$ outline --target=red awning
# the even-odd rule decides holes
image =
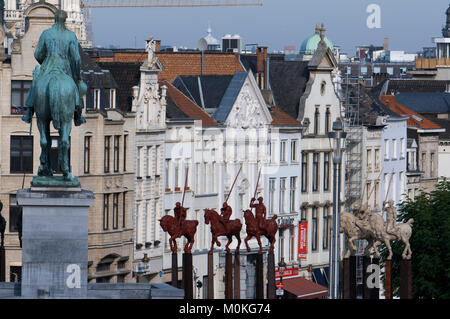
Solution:
[[[299,299],[313,299],[328,296],[328,288],[321,285],[315,283],[302,277],[283,279],[284,290],[285,290],[294,295]]]

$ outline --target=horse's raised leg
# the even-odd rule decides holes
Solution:
[[[238,241],[238,242],[235,252],[237,255],[239,252],[241,243],[241,239],[239,235],[235,235],[235,236]]]
[[[214,244],[217,240],[217,238],[213,235],[211,242],[211,247],[209,253],[210,254],[214,253],[213,252]]]
[[[256,236],[259,247],[260,247],[258,251],[258,254],[261,254],[262,252],[262,243],[260,237],[261,236]]]
[[[66,123],[61,123],[61,128],[59,129],[60,141],[60,150],[58,160],[61,170],[65,179],[70,179],[69,172],[69,154],[70,140],[69,140],[71,129],[72,124],[73,123],[70,122]]]
[[[247,236],[244,241],[246,245],[247,249],[248,252],[252,251],[251,250],[250,246],[248,244],[248,240],[249,240],[254,236],[250,235],[247,235]]]

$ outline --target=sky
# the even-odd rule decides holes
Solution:
[[[92,8],[92,23],[95,46],[106,47],[112,45],[124,48],[144,48],[146,39],[151,36],[161,41],[162,45],[181,46],[196,48],[198,40],[205,35],[209,23],[212,29],[212,35],[219,41],[224,34],[240,34],[244,43],[268,46],[270,52],[283,49],[285,45],[293,45],[299,48],[303,40],[314,32],[316,23],[324,23],[327,37],[336,45],[342,47],[341,51],[353,56],[358,45],[382,45],[384,38],[389,38],[389,49],[394,50],[403,50],[410,53],[415,53],[425,47],[433,46],[432,37],[439,37],[446,20],[445,12],[449,5],[449,0],[270,0],[263,0],[263,6],[246,7],[162,8],[153,7],[135,8]],[[372,12],[367,13],[367,9],[370,4],[377,4],[380,9],[380,28],[369,28],[366,21]]]

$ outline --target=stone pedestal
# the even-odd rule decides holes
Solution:
[[[190,253],[183,253],[183,282],[183,286],[185,293],[185,299],[193,299],[193,273],[192,258],[192,254]]]
[[[214,255],[212,254],[208,254],[208,299],[214,299]]]
[[[357,295],[356,278],[356,256],[351,256],[348,258],[344,258],[343,265],[343,299],[356,299]]]
[[[412,299],[412,277],[411,260],[401,260],[400,263],[400,299]]]
[[[232,299],[233,297],[233,269],[232,258],[232,254],[227,252],[225,256],[225,299]]]
[[[172,261],[171,280],[171,285],[175,288],[179,288],[178,285],[178,254],[176,253],[172,253]]]
[[[87,298],[88,238],[88,207],[94,203],[94,194],[88,190],[72,191],[55,190],[50,188],[37,191],[27,189],[17,190],[17,200],[19,205],[23,207],[22,234],[22,271],[21,294],[23,298]]]
[[[392,273],[391,275],[392,269],[392,260],[386,260],[385,263],[385,288],[384,286],[385,292],[385,299],[392,299]]]
[[[257,254],[256,265],[256,299],[264,299],[264,282],[263,259],[263,255],[261,254]]]
[[[276,295],[275,288],[276,290],[275,283],[275,262],[274,253],[269,253],[268,256],[267,276],[268,280],[267,293],[267,299],[276,299]]]

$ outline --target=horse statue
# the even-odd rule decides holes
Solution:
[[[181,225],[181,229],[178,227],[178,222],[174,216],[166,215],[160,219],[160,225],[164,231],[169,233],[170,237],[169,242],[172,253],[177,253],[178,248],[177,247],[176,239],[184,236],[188,240],[184,248],[184,253],[191,253],[192,249],[195,239],[195,235],[199,221],[195,220],[184,220]]]
[[[244,216],[246,224],[247,237],[244,239],[247,249],[248,253],[251,250],[248,244],[248,242],[252,237],[256,237],[259,247],[258,255],[262,253],[262,245],[260,237],[263,235],[268,239],[270,244],[269,253],[274,253],[274,246],[276,238],[275,236],[278,229],[278,226],[276,222],[277,215],[275,215],[269,220],[265,220],[264,227],[260,228],[256,219],[251,210],[248,209],[244,211]]]
[[[399,230],[395,235],[386,232],[386,223],[381,215],[371,211],[368,215],[368,228],[360,228],[357,224],[358,217],[351,213],[342,213],[340,221],[340,233],[344,232],[347,236],[347,250],[343,258],[348,258],[351,254],[352,250],[357,251],[353,240],[364,239],[368,241],[368,245],[365,250],[365,254],[368,255],[372,247],[377,258],[380,258],[378,247],[382,242],[385,244],[389,252],[387,260],[391,260],[393,255],[392,248],[389,241],[396,240],[400,240],[405,244],[405,248],[402,254],[403,259],[410,259],[412,254],[409,241],[412,233],[412,227],[414,220],[410,219],[405,223],[398,223],[397,226]],[[354,207],[354,211],[359,209],[359,207]]]
[[[60,140],[58,163],[62,172],[64,181],[73,181],[74,178],[69,171],[69,140],[73,118],[76,127],[86,122],[85,118],[81,116],[83,105],[83,96],[86,92],[87,88],[81,79],[81,60],[79,52],[79,44],[75,34],[71,31],[66,29],[65,22],[67,15],[66,11],[58,10],[55,14],[55,23],[52,27],[41,34],[34,55],[39,64],[33,72],[33,81],[25,105],[26,114],[21,119],[28,123],[32,122],[33,113],[36,113],[38,127],[40,134],[40,144],[41,148],[40,163],[37,176],[52,176],[55,163],[51,163],[51,150],[50,121],[59,134]]]
[[[221,217],[216,211],[208,209],[204,209],[204,216],[206,225],[211,223],[211,232],[212,234],[211,247],[209,251],[209,255],[213,253],[214,246],[215,242],[220,248],[221,244],[218,240],[218,237],[222,236],[226,236],[228,240],[225,248],[228,254],[230,251],[229,246],[232,241],[234,235],[238,241],[238,243],[235,252],[236,254],[239,253],[240,245],[241,243],[240,232],[242,228],[242,224],[239,219],[229,220],[227,224],[229,230],[228,231],[220,221]]]

